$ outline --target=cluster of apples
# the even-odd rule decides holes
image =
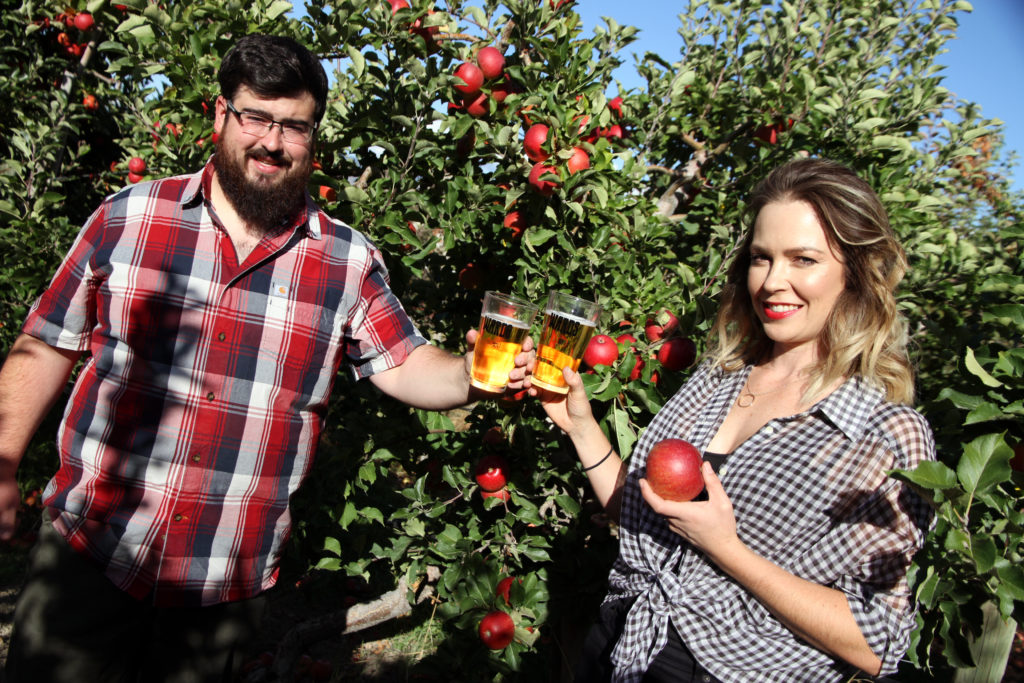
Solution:
[[[547,196],[553,193],[558,186],[561,178],[558,168],[550,163],[555,142],[549,126],[543,123],[531,123],[528,114],[524,118],[530,124],[524,136],[523,145],[526,156],[534,163],[530,173],[528,183],[540,194]],[[616,123],[606,128],[598,128],[585,135],[590,119],[589,115],[584,114],[574,118],[578,125],[577,134],[583,142],[592,144],[602,137],[611,140],[625,138],[624,130],[621,124]],[[572,148],[565,150],[569,153],[565,163],[565,168],[570,176],[590,167],[590,157],[586,149],[578,144],[572,143]],[[622,118],[623,97],[617,96],[608,102],[608,106],[617,118]],[[560,180],[555,180],[556,175]]]
[[[478,118],[489,114],[490,100],[501,104],[515,88],[505,73],[505,57],[499,49],[493,46],[485,46],[478,51],[474,60],[460,63],[453,72],[455,79],[454,89],[460,93],[461,101],[452,104],[449,109],[462,109],[472,116]]]
[[[657,344],[657,351],[652,353],[666,370],[673,371],[683,370],[693,364],[696,358],[696,346],[692,340],[679,334],[679,319],[668,310],[663,310],[647,318],[644,327],[644,333],[652,348]],[[592,369],[600,365],[613,366],[618,360],[620,352],[620,345],[628,347],[634,359],[634,364],[629,377],[630,382],[639,379],[646,362],[636,347],[637,341],[636,337],[629,333],[624,333],[615,338],[605,334],[597,335],[590,340],[582,358],[583,364]],[[657,383],[657,373],[652,373],[652,380]]]
[[[84,53],[87,42],[77,42],[71,38],[75,31],[81,36],[91,30],[96,23],[91,13],[84,11],[76,13],[72,8],[58,14],[52,22],[48,16],[33,22],[45,31],[50,29],[55,35],[55,39],[69,59],[80,59]]]

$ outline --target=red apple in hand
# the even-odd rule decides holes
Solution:
[[[604,334],[594,336],[589,342],[582,358],[583,363],[592,368],[601,365],[612,366],[618,358],[618,347],[616,341],[609,336]]]
[[[510,615],[500,610],[489,612],[482,620],[479,626],[479,637],[487,647],[493,650],[501,650],[508,646],[514,638],[515,625]]]
[[[703,477],[700,470],[702,461],[701,456],[694,446],[682,439],[669,438],[659,442],[652,447],[647,459],[645,476],[653,491],[664,499],[679,502],[690,501],[699,494],[704,487]]]

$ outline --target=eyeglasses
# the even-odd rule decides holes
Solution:
[[[274,125],[279,125],[284,141],[295,144],[308,144],[318,125],[299,122],[280,122],[255,113],[238,111],[230,100],[225,100],[227,109],[237,117],[244,133],[261,138],[269,134]]]

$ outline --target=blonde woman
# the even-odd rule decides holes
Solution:
[[[620,549],[599,618],[587,638],[576,681],[842,681],[859,671],[874,675],[894,672],[909,643],[916,609],[905,577],[912,557],[922,544],[932,519],[931,508],[908,487],[886,474],[892,468],[911,468],[935,455],[932,434],[924,418],[912,408],[913,375],[894,292],[905,271],[906,259],[874,190],[846,167],[828,160],[800,159],[777,168],[755,188],[749,207],[753,223],[731,265],[706,359],[654,419],[624,465],[593,418],[579,376],[567,370],[569,397],[541,396],[549,417],[570,436],[599,500],[620,522]],[[704,453],[702,500],[682,503],[661,500],[642,477],[651,446],[666,438],[684,438]]]

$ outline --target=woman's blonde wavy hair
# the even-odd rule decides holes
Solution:
[[[890,402],[912,403],[914,392],[913,370],[907,354],[907,325],[898,310],[894,293],[907,268],[906,256],[890,225],[887,214],[874,190],[850,169],[832,160],[807,158],[794,160],[775,169],[754,188],[747,212],[748,229],[729,268],[707,355],[728,372],[765,359],[772,346],[754,309],[747,288],[747,281],[754,221],[762,208],[771,202],[802,201],[812,206],[832,248],[840,253],[844,264],[845,288],[833,307],[821,335],[819,360],[810,370],[810,382],[804,399],[810,401],[839,379],[857,375],[883,391]]]

